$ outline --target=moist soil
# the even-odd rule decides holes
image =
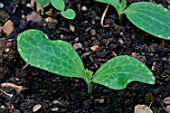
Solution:
[[[167,105],[163,103],[163,99],[170,96],[170,41],[162,40],[148,34],[131,24],[125,16],[124,19],[123,25],[118,25],[118,17],[114,8],[110,7],[103,23],[111,25],[109,27],[105,28],[100,25],[100,19],[104,10],[107,5],[89,0],[66,0],[66,6],[74,9],[76,13],[76,18],[73,20],[69,20],[65,19],[59,14],[57,10],[53,9],[51,14],[48,14],[52,7],[51,5],[45,8],[45,14],[41,16],[42,22],[28,21],[24,18],[33,11],[36,11],[36,5],[32,8],[29,7],[30,0],[0,0],[0,2],[4,4],[4,7],[0,8],[0,26],[3,26],[7,20],[11,20],[14,25],[15,29],[8,37],[1,29],[0,36],[0,83],[13,83],[20,86],[22,86],[26,89],[18,93],[14,88],[8,87],[1,87],[0,98],[0,113],[34,113],[33,108],[40,104],[40,109],[36,110],[37,113],[54,113],[52,112],[61,113],[134,113],[134,107],[139,104],[144,104],[150,107],[154,113],[167,113],[166,109]],[[83,45],[75,49],[81,57],[86,68],[87,68],[95,72],[102,64],[117,55],[127,55],[132,56],[146,64],[146,66],[152,70],[156,79],[156,84],[151,85],[135,82],[129,84],[126,89],[117,91],[98,84],[93,84],[93,91],[91,95],[88,95],[86,83],[81,79],[64,77],[44,71],[26,64],[20,56],[17,50],[17,46],[16,39],[18,34],[27,29],[37,29],[42,31],[48,35],[51,40],[56,40],[60,39],[68,42],[73,45],[79,44]],[[167,0],[151,0],[147,2],[159,4],[167,8],[170,6],[170,2]],[[55,20],[50,23],[44,21],[47,17],[51,17]],[[140,0],[128,0],[128,5],[135,2],[142,1]],[[96,50],[92,50],[91,46],[98,46]],[[74,26],[75,30],[69,27]],[[11,97],[7,94],[14,94]]]

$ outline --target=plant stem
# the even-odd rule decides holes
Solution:
[[[92,92],[92,82],[91,80],[88,84],[88,94],[90,95]]]
[[[123,14],[120,14],[119,17],[119,25],[123,25]]]
[[[87,69],[85,71],[85,79],[84,79],[86,82],[88,86],[88,94],[90,95],[92,92],[92,76],[93,72]]]
[[[43,17],[44,13],[44,8],[42,8],[41,10],[41,14]]]

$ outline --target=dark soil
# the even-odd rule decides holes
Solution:
[[[144,104],[150,106],[154,113],[166,113],[165,109],[167,105],[162,102],[164,98],[170,96],[170,41],[163,41],[140,30],[130,23],[126,17],[124,17],[124,22],[122,26],[118,25],[117,15],[114,8],[110,7],[105,19],[105,23],[109,23],[110,27],[106,28],[101,27],[100,22],[100,18],[106,6],[106,5],[95,2],[92,0],[66,0],[66,6],[75,9],[77,16],[73,21],[62,18],[57,12],[57,10],[53,10],[51,17],[57,20],[54,23],[50,24],[43,21],[39,23],[26,21],[23,17],[36,10],[34,6],[34,8],[27,7],[31,0],[0,0],[5,6],[0,9],[0,26],[3,26],[6,21],[11,19],[16,29],[8,36],[0,31],[0,83],[8,82],[25,87],[26,88],[22,92],[18,93],[12,88],[1,88],[3,91],[0,92],[0,113],[32,113],[34,105],[39,104],[43,106],[36,113],[50,113],[54,112],[61,113],[133,113],[135,105],[140,104]],[[156,83],[153,85],[149,85],[136,82],[130,83],[126,89],[120,91],[112,90],[101,85],[95,84],[93,86],[93,91],[91,95],[87,95],[87,85],[82,79],[62,77],[30,66],[25,66],[26,64],[20,56],[17,50],[16,38],[19,33],[25,30],[34,28],[41,30],[49,36],[51,40],[62,39],[72,44],[81,43],[83,48],[76,49],[85,64],[85,67],[95,72],[103,63],[117,55],[132,55],[147,65],[152,71],[156,79]],[[167,0],[151,0],[148,2],[153,2],[159,4],[167,8],[170,4]],[[89,48],[95,45],[99,45],[99,51],[94,52]],[[83,11],[77,7],[87,6],[88,10],[87,11]],[[73,33],[69,28],[70,24],[76,27]],[[128,0],[128,4],[139,1],[142,0]],[[14,96],[10,97],[3,92],[4,91]],[[45,14],[42,18],[44,20],[49,16]],[[45,8],[45,12],[49,11],[50,7]]]

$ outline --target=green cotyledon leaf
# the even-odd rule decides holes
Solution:
[[[118,56],[108,61],[100,67],[94,75],[92,80],[93,82],[101,84],[108,87],[112,89],[118,90],[126,88],[127,84],[133,81],[137,81],[150,84],[154,84],[155,82],[155,78],[150,70],[141,62],[136,59],[129,56]]]
[[[153,4],[155,3],[143,2],[138,2],[130,5],[124,12],[129,20],[136,26],[141,29],[148,33],[160,38],[170,40],[170,11],[167,9],[159,5]]]
[[[60,11],[64,11],[65,9],[65,5],[64,0],[50,0],[53,7],[54,7]]]
[[[62,16],[68,19],[74,20],[72,19],[74,19],[76,15],[74,11],[75,10],[69,9],[68,9],[65,11],[60,12]]]
[[[71,77],[85,78],[85,70],[82,62],[79,56],[72,46],[68,43],[64,41],[60,40],[54,40],[56,41],[49,40],[47,35],[46,35],[42,32],[38,30],[31,29],[31,30],[24,31],[24,32],[20,34],[17,38],[18,48],[18,50],[21,56],[25,61],[27,63],[31,65],[50,72],[64,76]]]

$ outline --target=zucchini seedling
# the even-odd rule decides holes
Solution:
[[[127,8],[127,4],[126,0],[121,0],[121,3],[120,0],[94,0],[100,2],[105,3],[114,7],[116,10],[119,16],[120,23],[122,23],[123,19],[122,15],[125,14],[129,20],[131,22],[137,27],[142,30],[146,32],[159,38],[166,39],[166,40],[170,40],[170,32],[169,34],[170,28],[170,11],[167,9],[159,5],[153,3],[147,2],[139,2],[133,3],[129,6]],[[108,8],[109,7],[106,7],[106,11]]]
[[[60,13],[64,18],[71,19],[71,20],[75,18],[76,15],[73,9],[67,8],[69,9],[65,10],[65,5],[64,0],[36,0],[36,2],[42,4],[43,9],[42,7],[42,13],[44,13],[44,8],[48,6],[50,3],[51,1],[52,6],[58,10],[60,11]]]
[[[58,75],[69,77],[75,77],[84,79],[88,86],[88,93],[90,94],[92,91],[92,86],[93,82],[96,83],[106,86],[112,89],[119,90],[126,88],[127,84],[133,81],[137,81],[150,84],[154,84],[155,82],[155,77],[154,77],[152,72],[141,62],[136,59],[129,56],[118,56],[113,58],[109,60],[104,64],[96,71],[94,75],[92,71],[85,69],[82,60],[72,46],[72,45],[64,41],[60,40],[49,40],[47,35],[40,31],[38,30],[33,29],[22,32],[17,38],[18,48],[19,53],[26,63],[39,68]]]

